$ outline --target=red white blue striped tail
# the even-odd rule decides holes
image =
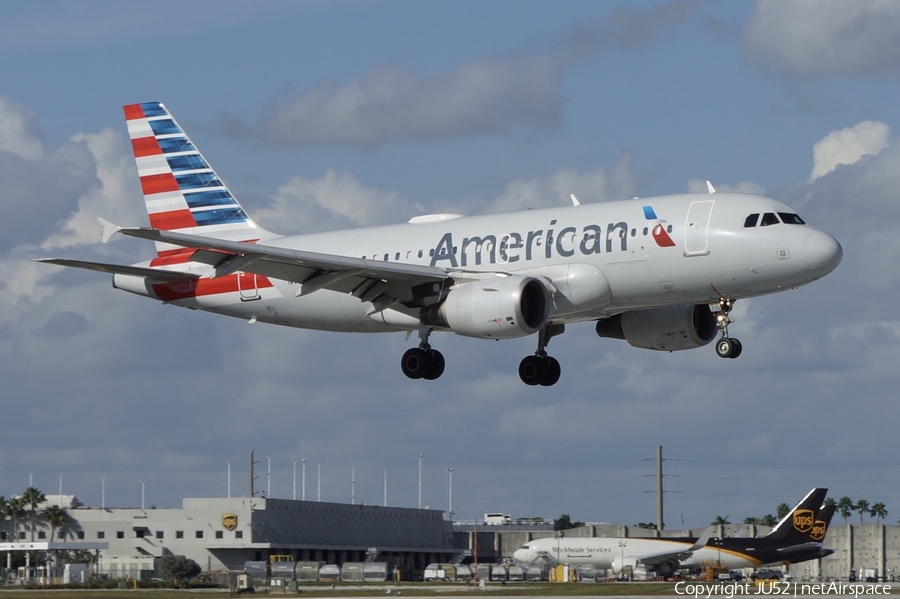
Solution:
[[[123,106],[151,227],[162,230],[175,231],[234,241],[255,241],[275,236],[254,223],[163,105],[157,101]],[[183,250],[183,248],[157,243],[157,251],[160,258]]]

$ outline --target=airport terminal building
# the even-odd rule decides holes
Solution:
[[[439,510],[402,508],[264,498],[185,498],[180,509],[137,509],[70,507],[79,503],[75,500],[66,505],[66,524],[57,532],[54,547],[70,542],[77,548],[79,543],[106,543],[108,548],[99,550],[96,567],[98,573],[114,577],[145,578],[158,575],[158,559],[167,553],[183,555],[196,561],[206,573],[224,570],[241,571],[247,561],[269,561],[271,556],[290,556],[295,561],[318,561],[334,564],[365,561],[367,551],[377,550],[380,560],[391,561],[401,572],[423,570],[428,563],[448,561],[461,552],[453,547],[452,527]],[[28,533],[20,531],[18,541],[25,541]],[[48,533],[42,530],[39,538],[43,541]]]

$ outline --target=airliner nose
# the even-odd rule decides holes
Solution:
[[[529,552],[523,549],[519,549],[513,552],[513,559],[518,563],[529,563]]]
[[[840,264],[843,255],[843,251],[839,242],[833,237],[826,232],[816,230],[804,241],[804,250],[807,264],[811,270],[821,270],[821,277],[832,271]]]

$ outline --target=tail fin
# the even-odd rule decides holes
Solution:
[[[824,539],[831,521],[836,509],[835,504],[828,504],[823,507],[816,518],[813,529],[810,534],[811,538],[816,541],[820,541]]]
[[[123,106],[151,227],[156,229],[181,232],[234,241],[252,241],[271,238],[275,236],[253,222],[163,105],[157,101]],[[157,251],[160,258],[176,253],[183,252],[183,248],[157,243]]]
[[[799,544],[808,542],[812,540],[817,541],[824,537],[824,533],[827,528],[827,523],[821,526],[822,520],[820,515],[829,510],[829,506],[822,507],[827,494],[827,489],[821,488],[814,488],[780,521],[766,538],[781,540],[791,544]],[[818,536],[821,529],[821,537]],[[830,523],[830,514],[828,519]]]

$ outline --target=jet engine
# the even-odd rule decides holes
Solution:
[[[442,303],[422,310],[420,317],[424,324],[448,328],[457,334],[470,337],[493,339],[523,337],[539,331],[547,321],[550,306],[549,291],[537,278],[513,275],[460,284],[452,289]]]
[[[623,313],[597,322],[596,331],[600,337],[623,339],[635,347],[663,351],[673,351],[691,349],[706,345],[713,340],[717,333],[716,318],[705,303],[691,306],[679,306],[632,311]]]

